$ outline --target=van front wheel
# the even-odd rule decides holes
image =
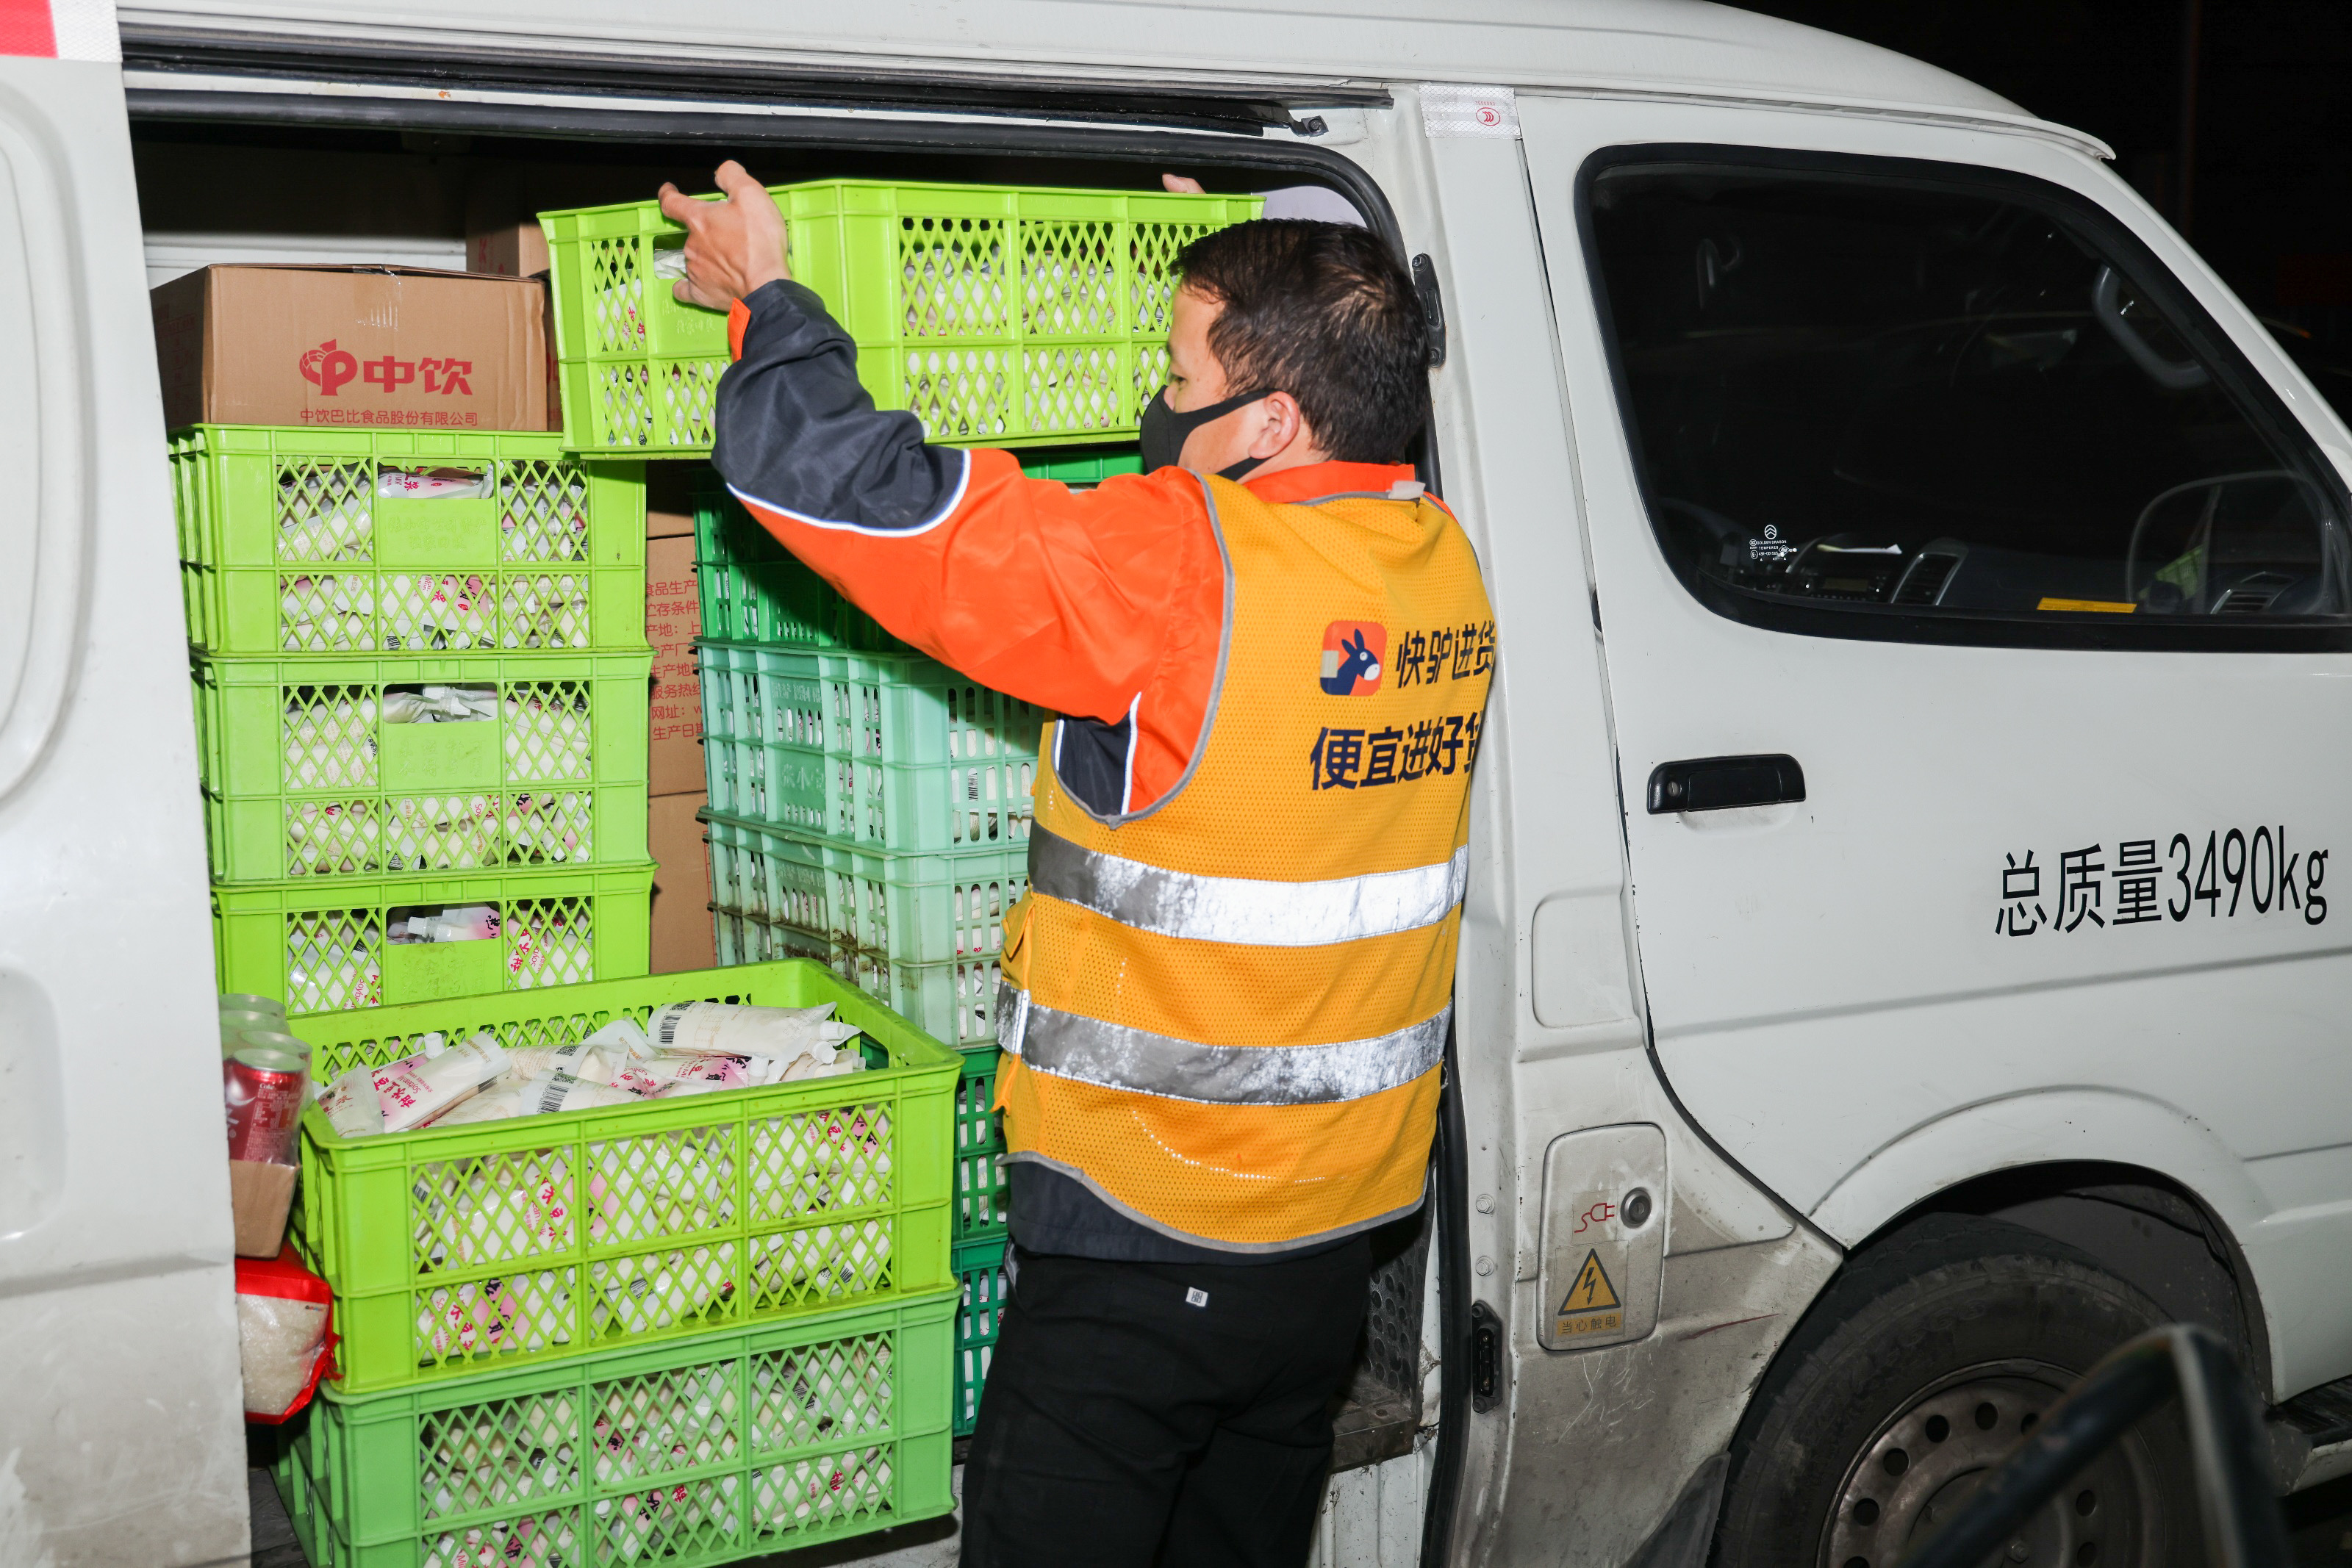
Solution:
[[[1736,1444],[1713,1555],[1717,1568],[1891,1568],[1938,1528],[2076,1379],[2108,1352],[2164,1320],[2154,1301],[2073,1248],[2005,1221],[1934,1216],[1857,1259],[1809,1313],[1759,1390]],[[2156,1568],[2197,1553],[2193,1475],[2176,1418],[2162,1412],[2110,1450],[2010,1539],[1999,1568]]]

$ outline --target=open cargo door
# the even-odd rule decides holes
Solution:
[[[9,1357],[0,1404],[0,1562],[72,1565],[243,1561],[247,1531],[226,1159],[220,1125],[204,851],[161,413],[114,16],[107,0],[0,0],[0,1340]]]

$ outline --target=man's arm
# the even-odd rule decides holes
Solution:
[[[1009,453],[928,446],[912,414],[877,411],[856,376],[856,347],[806,287],[779,277],[735,304],[730,323],[737,360],[719,382],[714,463],[732,491],[782,542],[893,633],[985,685],[1065,713],[1117,722],[1171,662],[1190,663],[1192,623],[1222,620],[1223,568],[1198,481],[1177,471],[1111,479],[1089,494],[1024,476]]]

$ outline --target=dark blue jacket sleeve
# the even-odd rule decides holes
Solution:
[[[857,377],[856,348],[814,292],[797,282],[780,280],[763,286],[736,306],[730,327],[738,357],[719,382],[713,462],[722,478],[746,500],[801,520],[886,531],[919,528],[933,525],[953,507],[966,482],[970,459],[961,449],[926,445],[921,423],[909,413],[879,411]]]

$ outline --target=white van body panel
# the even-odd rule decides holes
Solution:
[[[1847,1244],[1952,1182],[2013,1164],[2107,1157],[2163,1171],[2194,1190],[2235,1231],[2261,1289],[2278,1397],[2352,1372],[2352,1072],[2340,1023],[2352,956],[2333,928],[2283,917],[2193,922],[2027,943],[1994,934],[2004,852],[2145,834],[2284,822],[2301,849],[2352,841],[2338,778],[2352,707],[2352,663],[2340,654],[2111,653],[1846,641],[1740,625],[1701,606],[1667,567],[1637,492],[1573,206],[1578,169],[1600,147],[1643,143],[1721,144],[1915,158],[2025,173],[2087,196],[2147,244],[2282,395],[2317,442],[2341,447],[2347,434],[2236,298],[2142,202],[2093,160],[2047,141],[1935,127],[1699,106],[1522,98],[1521,113],[1571,386],[1610,666],[1642,955],[1659,1059],[1684,1103],[1746,1168]],[[1802,805],[1654,817],[1642,809],[1648,770],[1667,758],[1775,752],[1796,755],[1809,774]],[[2292,1198],[2270,1191],[2273,1161],[2303,1177]]]
[[[242,1562],[247,1541],[241,1408],[205,871],[173,523],[121,74],[112,63],[0,57],[0,331],[10,344],[11,395],[0,395],[8,500],[0,507],[0,559],[13,586],[29,586],[31,648],[0,694],[0,1338],[10,1356],[0,1407],[0,1559],[52,1568]]]
[[[1477,545],[1507,643],[1475,788],[1458,1011],[1469,1149],[1471,1291],[1505,1325],[1501,1404],[1469,1419],[1454,1551],[1457,1562],[1623,1562],[1701,1487],[1775,1354],[1851,1243],[1943,1187],[2007,1165],[2113,1157],[2179,1180],[2231,1227],[2261,1282],[2279,1393],[2352,1371],[2342,1312],[2352,1218],[2352,1138],[2335,1139],[2326,1105],[2279,1103],[2214,1044],[2245,1038],[2244,1018],[2208,1008],[2190,964],[2113,975],[2001,973],[1983,951],[1979,832],[2097,789],[2119,810],[2116,780],[2086,759],[1986,804],[1916,794],[1917,758],[1824,770],[1807,818],[1706,831],[1639,808],[1647,768],[1666,758],[1788,748],[1811,764],[1841,743],[1823,719],[1759,703],[1748,734],[1681,699],[1735,637],[1739,677],[1766,692],[1822,676],[1890,690],[1939,674],[1952,650],[1796,639],[1722,622],[1691,599],[1663,562],[1635,493],[1570,195],[1586,153],[1622,141],[1724,141],[1939,159],[2019,170],[2085,192],[2146,237],[2325,441],[2352,455],[2352,439],[2212,276],[2095,160],[2100,145],[1932,68],[1826,33],[1683,0],[1484,0],[1428,18],[1405,0],[1255,11],[1230,27],[1173,5],[999,0],[977,11],[907,0],[832,10],[708,0],[652,11],[619,1],[299,5],[193,0],[121,13],[134,38],[208,34],[319,50],[317,78],[138,71],[141,88],[915,120],[952,126],[954,113],[664,98],[658,69],[637,98],[562,89],[565,60],[701,69],[1276,89],[1296,105],[1380,89],[1393,102],[1328,109],[1323,136],[1375,179],[1444,287],[1451,356],[1433,378],[1444,493]],[[0,888],[0,974],[24,938],[58,975],[95,975],[71,1003],[172,1062],[94,1110],[96,1080],[64,1075],[68,1152],[100,1148],[128,1116],[171,1194],[115,1195],[82,1320],[109,1322],[110,1360],[16,1408],[116,1410],[94,1440],[135,1459],[190,1542],[108,1559],[183,1563],[243,1550],[225,1197],[212,1096],[203,862],[194,804],[153,809],[194,775],[152,365],[127,193],[96,254],[115,270],[87,316],[110,439],[99,558],[133,565],[99,575],[81,686],[141,720],[85,739],[69,790],[0,799],[0,856],[12,870],[37,841],[47,879]],[[1654,1125],[1665,1144],[1657,1328],[1639,1340],[1574,1352],[1542,1348],[1545,1160],[1563,1134]],[[1929,838],[1906,892],[1944,925],[1860,920],[1822,896],[1819,864],[1784,848],[1834,806],[1883,833],[1907,822]],[[2338,956],[2311,946],[2267,966],[2286,986],[2261,1076],[2350,1104],[2325,1027],[2345,988]],[[1335,1482],[1318,1552],[1403,1562],[1423,1475],[1419,1457]],[[2232,655],[2213,663],[2243,694],[2221,704],[2251,728],[2278,714],[2333,734],[2289,688],[2333,681],[2326,661]],[[1516,85],[1523,139],[1426,135],[1415,82]],[[368,83],[369,51],[526,58],[541,73],[532,88]],[[1772,954],[1834,939],[1909,988],[1828,1007]],[[55,1541],[99,1540],[95,1498],[124,1496],[118,1471],[76,1493],[54,1470],[25,1491]],[[2143,679],[2122,655],[2065,655],[2078,669],[2040,685],[2031,722],[2048,726],[2082,695]],[[19,1269],[0,1235],[0,1330],[68,1298],[9,1283],[84,1267],[74,1254]],[[75,146],[128,193],[119,77],[81,100],[108,128]],[[195,1324],[163,1375],[121,1352],[131,1322]],[[1704,888],[1727,873],[1809,900],[1801,934],[1751,899]],[[176,1390],[178,1426],[104,1402],[135,1385]],[[2329,754],[2286,784],[2314,814],[2342,759]],[[2220,796],[2232,758],[2187,763],[2174,783]],[[66,1203],[114,1189],[70,1161]],[[137,946],[139,984],[89,962]],[[2118,1044],[2118,1012],[2167,1022]],[[1987,969],[1968,986],[1936,972],[1942,964]],[[2223,968],[2280,952],[2221,951]],[[0,1544],[13,1495],[0,1469]]]
[[[1434,11],[1412,0],[1321,0],[1228,13],[1139,0],[993,0],[979,14],[933,0],[894,0],[852,7],[774,6],[757,0],[713,0],[654,11],[631,0],[584,0],[575,5],[422,0],[415,4],[262,5],[247,0],[183,0],[178,5],[123,6],[125,29],[199,28],[302,37],[330,44],[571,52],[716,67],[878,67],[963,77],[1126,79],[1157,84],[1447,81],[1722,96],[1961,118],[2061,134],[1996,94],[1925,63],[1844,37],[1696,0],[1471,0]]]

